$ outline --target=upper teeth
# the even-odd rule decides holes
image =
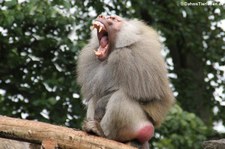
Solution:
[[[99,33],[103,28],[105,31],[105,27],[103,23],[102,25],[102,23],[98,21],[94,21],[92,25],[92,29],[96,28],[96,30],[97,28]]]
[[[102,28],[100,25],[99,29],[99,33],[102,29]]]

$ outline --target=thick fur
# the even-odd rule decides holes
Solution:
[[[87,119],[94,119],[95,112],[95,108],[98,107],[98,102],[108,96],[106,109],[103,108],[105,114],[101,114],[100,119],[100,124],[106,137],[121,141],[129,140],[130,136],[129,132],[125,131],[127,127],[133,127],[128,129],[134,129],[147,122],[148,122],[150,118],[155,126],[159,126],[173,103],[174,99],[169,84],[165,63],[161,55],[161,45],[159,41],[159,38],[156,32],[141,21],[133,20],[124,20],[124,23],[121,28],[120,32],[118,32],[114,48],[106,60],[102,61],[97,59],[93,51],[99,47],[96,31],[92,32],[92,37],[89,43],[81,51],[78,62],[78,81],[81,86],[82,93],[85,99],[89,102],[88,104]]]

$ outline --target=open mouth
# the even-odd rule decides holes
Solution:
[[[107,57],[108,51],[109,46],[108,33],[105,26],[104,25],[104,24],[99,21],[94,21],[93,24],[93,28],[96,28],[97,29],[97,33],[99,42],[99,48],[95,51],[95,55],[100,59],[105,59],[103,58]]]

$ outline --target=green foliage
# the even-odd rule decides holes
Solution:
[[[0,34],[0,57],[1,61],[0,66],[0,74],[1,78],[0,83],[0,89],[5,90],[5,95],[1,98],[0,107],[1,105],[0,114],[18,117],[24,117],[28,119],[37,119],[43,121],[48,121],[52,123],[69,125],[79,127],[84,110],[80,98],[74,98],[75,93],[79,94],[75,79],[75,71],[76,67],[75,63],[75,59],[77,48],[68,37],[72,29],[74,18],[71,16],[66,16],[60,12],[60,8],[59,5],[65,5],[64,9],[68,8],[70,3],[66,2],[60,3],[55,2],[51,3],[47,1],[33,1],[20,3],[20,4],[13,0],[13,1],[1,2],[0,21],[1,27],[5,30],[6,34]]]
[[[152,146],[154,146],[154,148],[164,149],[177,149],[181,147],[181,145],[183,149],[190,149],[188,148],[200,149],[203,141],[206,140],[206,136],[208,135],[210,131],[207,127],[195,114],[186,112],[182,110],[180,106],[176,105],[171,109],[171,110],[165,121],[160,128],[156,130],[156,135],[155,140],[152,140]]]

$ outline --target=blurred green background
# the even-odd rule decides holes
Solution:
[[[215,1],[187,1],[171,0],[169,1],[159,0],[59,0],[0,0],[0,114],[20,118],[43,121],[49,123],[79,128],[85,115],[85,109],[82,103],[79,87],[76,82],[76,62],[78,53],[87,42],[90,35],[90,26],[93,19],[100,14],[116,14],[128,18],[137,18],[146,22],[158,31],[164,44],[162,53],[165,57],[167,64],[172,88],[177,100],[177,104],[172,108],[166,120],[163,124],[156,132],[155,137],[151,142],[152,148],[167,149],[196,149],[201,148],[202,141],[212,139],[218,139],[224,137],[225,129],[221,129],[225,121],[225,36],[225,31],[221,28],[225,28],[225,5],[220,5]],[[201,6],[193,6],[201,3]]]

